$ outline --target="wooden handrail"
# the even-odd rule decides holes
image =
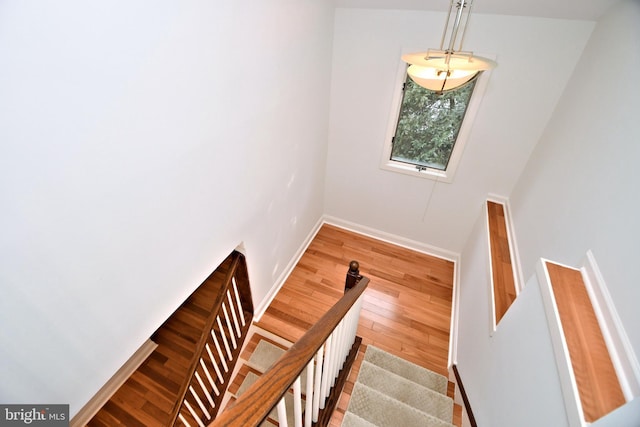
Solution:
[[[171,426],[175,425],[180,413],[180,410],[188,390],[192,378],[198,366],[199,359],[204,350],[207,339],[210,332],[214,325],[216,317],[219,313],[226,294],[226,290],[230,287],[232,278],[237,270],[241,260],[242,254],[238,252],[234,252],[232,262],[226,275],[222,289],[216,296],[212,311],[210,312],[200,338],[198,342],[189,368],[183,382],[180,387],[171,415]]]
[[[368,278],[364,277],[352,288],[314,325],[265,373],[248,389],[243,393],[233,405],[218,415],[208,427],[243,427],[258,426],[268,415],[289,389],[295,380],[309,363],[346,314],[360,297],[367,287],[369,282]]]

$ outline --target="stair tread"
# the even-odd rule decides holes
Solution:
[[[285,349],[264,339],[260,339],[255,349],[248,360],[245,365],[261,373],[266,372],[286,351]],[[301,389],[303,394],[305,393],[307,381],[307,375],[306,377],[307,367],[301,372]]]
[[[386,395],[447,422],[451,422],[453,415],[453,400],[447,396],[425,387],[364,360],[361,365],[357,381]]]
[[[357,381],[353,389],[347,412],[350,412],[379,427],[415,426],[430,427],[453,427],[453,424],[442,420],[403,403]]]
[[[436,373],[413,363],[384,351],[369,344],[366,351],[364,360],[369,362],[393,373],[444,395],[447,393],[448,379],[442,375]]]
[[[350,412],[345,412],[341,425],[341,427],[377,427],[377,426],[362,418]]]
[[[261,339],[246,364],[261,373],[265,372],[287,351],[265,340]]]
[[[285,402],[287,410],[287,419],[288,425],[295,425],[294,421],[293,406],[294,398],[292,392],[285,393]],[[237,392],[236,397],[240,396],[254,383],[258,380],[259,376],[252,372],[248,372],[243,382]],[[277,409],[278,408],[274,407],[267,418],[278,422],[278,414]],[[304,413],[305,401],[304,396],[302,396],[302,409]]]

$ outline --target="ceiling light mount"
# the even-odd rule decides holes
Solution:
[[[450,0],[449,11],[443,32],[439,50],[430,49],[426,52],[422,52],[403,55],[402,59],[410,65],[407,71],[409,75],[418,85],[434,91],[442,92],[457,88],[472,79],[478,72],[493,68],[498,64],[490,59],[473,55],[473,52],[466,52],[462,50],[462,46],[469,21],[473,0]]]

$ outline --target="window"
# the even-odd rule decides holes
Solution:
[[[381,168],[448,182],[451,182],[471,126],[472,117],[475,113],[484,87],[484,76],[480,73],[466,84],[451,91],[440,93],[420,87],[406,74],[406,66],[402,66],[402,88],[397,96],[395,112],[390,121]]]

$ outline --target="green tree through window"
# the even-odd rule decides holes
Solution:
[[[429,90],[417,85],[408,75],[405,82],[400,110],[391,152],[391,160],[412,164],[420,168],[426,167],[445,171],[450,158],[472,94],[476,84],[477,76],[461,87],[441,93]]]

